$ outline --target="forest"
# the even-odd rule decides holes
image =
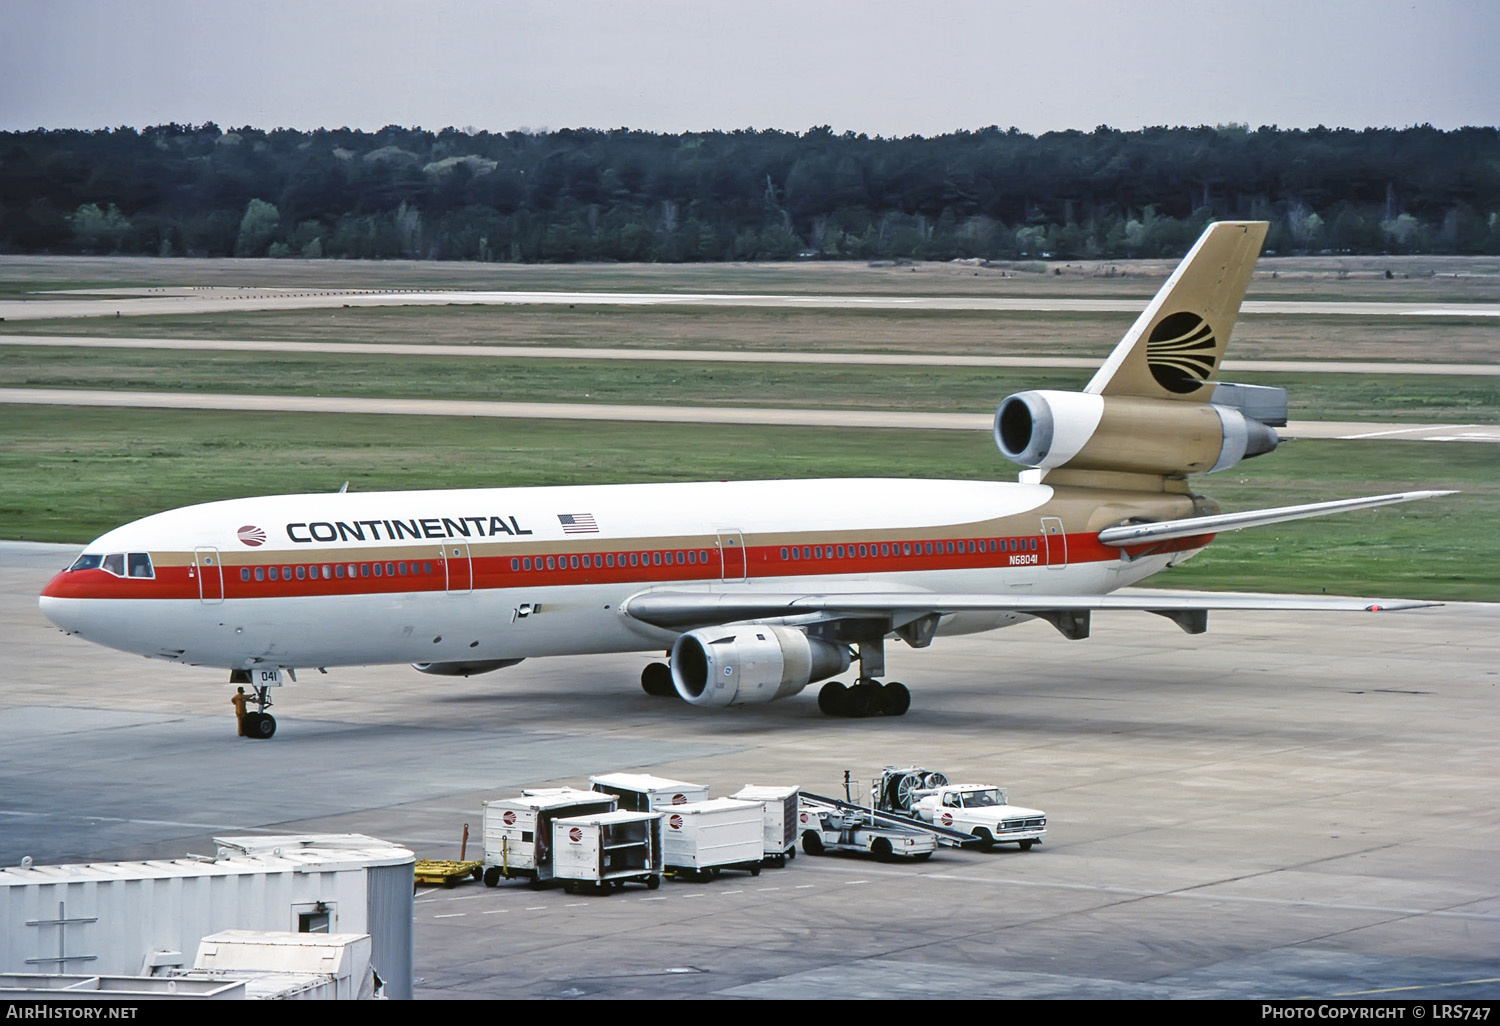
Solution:
[[[744,130],[670,135],[620,129],[513,132],[387,127],[378,131],[224,129],[211,124],[0,133],[0,253],[456,260],[509,262],[1040,259],[1113,259],[1181,255],[1208,220],[1268,219],[1267,253],[1500,253],[1500,128],[1252,130],[1246,125],[1052,132],[1038,136],[993,127],[932,137],[880,138],[815,128],[802,132]]]

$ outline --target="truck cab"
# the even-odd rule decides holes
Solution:
[[[997,786],[984,784],[962,784],[945,786],[915,793],[911,811],[924,821],[969,832],[979,839],[981,850],[991,850],[996,844],[1015,843],[1024,851],[1039,843],[1045,833],[1046,815],[1042,811],[1009,804],[1006,792]]]

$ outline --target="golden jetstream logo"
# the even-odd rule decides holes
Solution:
[[[1146,353],[1149,371],[1160,386],[1176,394],[1188,394],[1199,388],[1214,373],[1217,345],[1212,326],[1199,315],[1189,312],[1179,312],[1165,317],[1152,330],[1147,341]]]

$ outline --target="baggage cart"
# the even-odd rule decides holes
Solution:
[[[588,779],[592,789],[617,796],[619,810],[640,811],[655,811],[669,807],[708,800],[708,786],[652,776],[648,774],[622,773],[594,775]]]
[[[673,806],[663,810],[663,864],[668,875],[689,879],[704,880],[717,875],[724,869],[745,870],[758,877],[763,857],[764,808],[761,803],[722,798]]]
[[[783,868],[787,860],[795,857],[798,836],[799,788],[795,786],[785,787],[747,785],[730,797],[740,800],[761,802],[764,808],[763,863]]]
[[[663,866],[661,862],[662,814],[646,812],[617,811],[553,819],[552,824],[552,872],[570,894],[585,890],[606,895],[630,882],[640,883],[653,890],[660,886]]]
[[[615,799],[612,795],[569,788],[540,790],[514,798],[485,802],[483,831],[484,855],[483,881],[488,886],[497,886],[501,878],[526,877],[537,885],[553,879],[552,850],[552,824],[555,819],[615,811]]]

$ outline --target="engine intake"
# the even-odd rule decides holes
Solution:
[[[799,629],[775,626],[754,626],[748,627],[699,629],[685,633],[676,640],[669,659],[674,687],[683,699],[693,705],[709,707],[763,703],[797,694],[810,683],[845,671],[851,662],[847,647],[811,638]]]
[[[1086,393],[1041,390],[1018,393],[1003,400],[996,413],[993,436],[1002,454],[1021,466],[1039,469],[1067,468],[1174,476],[1228,469],[1244,459],[1274,450],[1279,440],[1275,430],[1229,406],[1147,398],[1108,396]]]

